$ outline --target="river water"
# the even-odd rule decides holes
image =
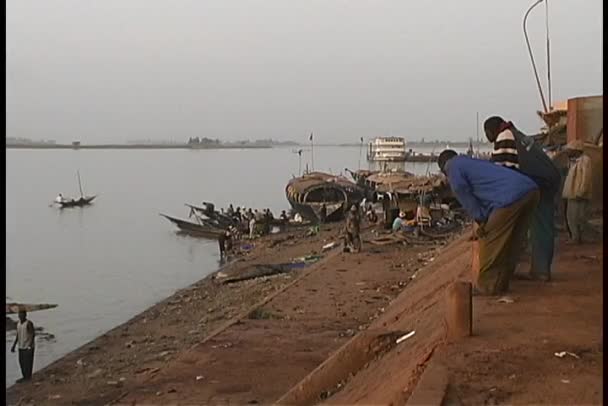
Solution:
[[[174,226],[157,214],[164,213],[187,219],[188,210],[183,203],[214,202],[218,208],[230,204],[258,208],[270,208],[276,215],[283,209],[289,209],[284,193],[285,185],[292,175],[297,175],[300,164],[298,156],[290,147],[258,150],[7,150],[6,276],[7,296],[12,301],[27,303],[57,303],[59,308],[29,314],[34,324],[53,336],[51,340],[37,339],[35,371],[132,317],[176,291],[204,277],[218,268],[219,258],[216,242],[176,235]],[[357,169],[361,150],[357,147],[323,147],[314,149],[315,169],[340,173],[344,168]],[[60,210],[49,205],[58,193],[70,196],[78,195],[77,168],[81,174],[85,194],[100,194],[91,207]],[[9,352],[15,332],[6,335],[6,384],[10,386],[20,375],[16,355]],[[436,172],[436,164],[408,163],[404,169],[415,173]],[[311,159],[309,150],[302,153],[302,171]],[[362,167],[367,167],[364,150],[360,161]]]

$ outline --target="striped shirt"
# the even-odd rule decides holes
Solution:
[[[492,152],[490,160],[499,165],[514,169],[519,169],[519,159],[514,135],[510,129],[506,129],[499,134],[494,143],[494,148]]]

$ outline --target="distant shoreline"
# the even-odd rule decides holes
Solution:
[[[73,150],[92,149],[100,150],[105,149],[177,149],[198,150],[202,149],[206,150],[225,149],[268,149],[273,147],[271,146],[247,145],[223,145],[201,146],[193,146],[185,144],[110,144],[98,145],[96,144],[75,146],[70,144],[7,144],[6,149],[69,149]]]
[[[226,149],[259,149],[282,148],[293,148],[310,147],[310,145],[303,144],[291,145],[198,145],[194,146],[187,144],[88,144],[83,144],[76,146],[69,144],[61,144],[25,143],[23,144],[6,144],[6,149],[69,149],[73,150],[88,149],[94,149],[98,150],[109,149],[129,149],[133,150],[142,149],[154,150],[165,149],[209,150]],[[435,147],[439,151],[445,147],[445,143],[420,143],[412,142],[407,144],[407,148],[410,149]],[[315,147],[360,147],[360,144],[316,144]],[[451,147],[466,148],[469,146],[469,142],[453,142],[447,144]],[[486,143],[473,143],[474,148],[487,146],[491,145]]]

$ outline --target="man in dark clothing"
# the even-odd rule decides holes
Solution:
[[[319,214],[319,220],[320,224],[324,224],[326,222],[327,212],[327,208],[325,203],[323,203],[320,209]]]
[[[220,253],[220,259],[224,259],[226,256],[226,252],[232,248],[232,244],[231,235],[229,231],[225,231],[219,235],[218,240],[219,247]]]
[[[272,224],[271,224],[274,219],[274,217],[269,208],[267,208],[264,212],[264,222],[263,233],[266,235],[270,234]]]
[[[495,116],[487,119],[484,123],[484,129],[487,139],[494,144],[491,161],[502,166],[518,170],[532,179],[539,186],[540,198],[538,206],[534,209],[530,227],[530,237],[532,256],[531,266],[527,278],[538,280],[549,281],[554,252],[555,226],[554,218],[556,199],[561,183],[561,175],[559,170],[539,145],[535,144],[533,138],[525,135],[515,128],[511,122],[507,122],[500,117]]]
[[[32,321],[27,319],[27,314],[25,310],[19,310],[18,314],[19,320],[17,324],[17,332],[14,343],[11,348],[11,352],[15,353],[15,349],[18,344],[19,350],[19,362],[23,377],[16,382],[20,383],[31,380],[33,369],[35,342],[35,329]]]
[[[346,218],[345,233],[345,250],[351,247],[357,252],[361,251],[360,224],[360,217],[356,205],[352,205],[351,209]]]
[[[515,270],[519,251],[527,229],[531,213],[539,199],[538,187],[530,178],[515,171],[495,165],[487,161],[460,156],[451,150],[445,150],[438,156],[438,163],[441,170],[446,176],[455,196],[465,210],[477,223],[477,237],[479,241],[479,254],[480,272],[475,282],[478,295],[498,295],[508,291],[510,279]]]

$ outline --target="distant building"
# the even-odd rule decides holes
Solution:
[[[406,143],[403,137],[377,137],[368,144],[367,160],[371,162],[380,161],[389,161],[402,162],[406,160]]]

